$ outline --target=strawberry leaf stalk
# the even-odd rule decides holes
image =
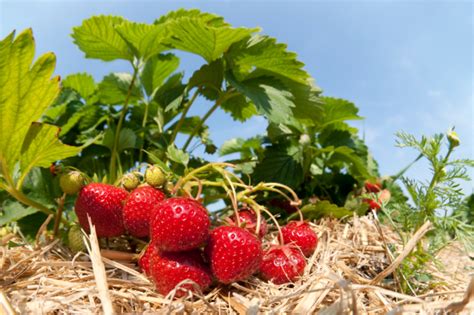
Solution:
[[[264,218],[260,215],[260,226],[257,231],[257,226],[259,221],[258,216],[254,210],[248,207],[244,207],[240,209],[239,208],[238,212],[233,215],[226,218],[225,220],[229,225],[234,226],[239,226],[237,222],[239,219],[240,223],[240,227],[245,229],[251,233],[256,234],[259,238],[263,238],[267,234],[268,228],[267,224]]]

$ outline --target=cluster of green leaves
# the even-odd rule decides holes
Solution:
[[[130,66],[130,72],[111,73],[98,82],[88,73],[69,74],[60,84],[58,78],[50,79],[54,66],[54,55],[48,54],[41,57],[31,66],[34,53],[34,43],[30,29],[14,39],[14,33],[2,41],[0,48],[1,118],[0,163],[3,210],[2,223],[18,219],[39,210],[50,215],[61,193],[57,189],[57,179],[43,169],[58,161],[64,166],[83,170],[95,180],[114,183],[124,174],[146,162],[155,163],[178,176],[207,162],[193,155],[192,148],[203,145],[207,153],[217,153],[206,122],[219,107],[235,120],[243,123],[254,115],[263,116],[268,123],[266,135],[245,139],[230,139],[219,149],[220,155],[241,154],[236,162],[239,171],[253,183],[274,181],[289,185],[305,197],[317,196],[341,206],[354,186],[377,174],[377,167],[356,130],[347,124],[348,120],[360,119],[356,105],[344,100],[321,96],[321,92],[294,53],[273,38],[261,34],[258,28],[232,27],[219,16],[194,10],[178,10],[169,13],[149,24],[133,22],[117,16],[93,16],[72,30],[74,42],[86,57],[104,61],[125,60]],[[180,61],[175,51],[183,51],[202,57],[203,65],[187,77],[178,70]],[[212,102],[203,117],[188,115],[190,108],[199,98]],[[179,149],[176,141],[178,134],[188,138]],[[38,186],[49,186],[53,191],[38,190]],[[28,195],[42,191],[41,198]],[[316,216],[316,212],[308,211],[308,216]],[[331,204],[320,211],[333,209]],[[16,199],[12,204],[8,194]]]
[[[429,219],[433,224],[433,229],[427,234],[428,238],[424,247],[420,244],[402,264],[400,271],[405,281],[402,284],[404,291],[420,292],[428,287],[430,279],[425,270],[426,262],[434,259],[434,254],[450,242],[459,241],[463,244],[468,252],[472,252],[474,248],[474,227],[469,220],[469,214],[472,209],[472,198],[466,200],[459,181],[469,181],[468,168],[474,167],[474,160],[468,159],[454,159],[450,157],[460,141],[452,131],[447,134],[437,134],[432,137],[423,136],[419,140],[412,135],[402,132],[398,134],[398,147],[415,149],[419,154],[416,160],[423,159],[427,161],[432,171],[431,179],[427,181],[416,180],[401,176],[400,180],[408,196],[399,192],[394,194],[391,202],[388,206],[383,208],[385,216],[380,217],[384,220],[388,219],[400,233],[404,242],[408,241],[407,236],[411,235]],[[394,182],[390,187],[392,191],[397,192],[396,185]]]
[[[273,181],[284,183],[296,189],[305,196],[317,195],[343,206],[347,193],[358,183],[377,174],[377,167],[362,140],[358,138],[356,129],[349,127],[346,121],[361,118],[355,105],[344,100],[320,96],[321,92],[294,53],[288,51],[286,46],[267,36],[259,34],[256,28],[234,28],[218,16],[194,10],[177,10],[169,13],[150,24],[132,22],[119,17],[96,16],[86,20],[73,30],[74,41],[87,57],[108,61],[120,59],[126,60],[131,64],[132,73],[111,73],[98,84],[87,74],[78,74],[67,77],[64,82],[63,99],[52,108],[51,121],[58,124],[65,123],[62,133],[65,143],[80,144],[102,132],[103,138],[84,151],[79,161],[74,161],[81,170],[85,165],[101,178],[108,175],[111,182],[138,163],[147,161],[142,152],[148,152],[153,161],[172,165],[174,172],[181,173],[185,167],[198,165],[203,162],[190,155],[190,144],[194,141],[204,145],[207,153],[214,153],[216,149],[205,123],[218,107],[229,113],[234,120],[243,122],[255,115],[263,115],[268,122],[267,134],[249,139],[230,139],[219,149],[220,154],[240,153],[241,157],[236,163],[243,174],[250,175],[252,182]],[[180,60],[172,53],[177,50],[185,51],[201,56],[205,62],[185,83],[183,73],[176,73]],[[190,108],[200,96],[214,103],[203,117],[187,116]],[[178,133],[188,136],[182,148],[176,148],[175,140]]]
[[[272,181],[286,184],[294,189],[304,198],[317,197],[340,206],[345,204],[348,194],[367,179],[378,176],[377,164],[370,154],[366,145],[358,136],[358,130],[350,126],[347,121],[361,119],[356,106],[347,100],[319,96],[319,92],[314,91],[314,101],[317,105],[318,117],[309,121],[293,119],[278,123],[270,122],[267,129],[267,137],[258,137],[245,140],[240,138],[228,140],[220,149],[221,156],[236,153],[240,153],[240,159],[231,161],[240,164],[243,173],[248,174],[256,181]],[[339,212],[338,217],[348,214],[343,211]],[[339,211],[330,211],[334,214]]]
[[[59,128],[50,124],[39,122],[42,115],[58,95],[60,89],[58,77],[52,77],[55,65],[55,56],[51,52],[40,56],[34,63],[35,47],[32,32],[29,28],[17,36],[13,32],[0,42],[0,177],[0,199],[2,211],[0,218],[0,226],[39,211],[46,215],[53,214],[55,191],[57,187],[50,184],[51,175],[38,169],[48,167],[55,161],[78,155],[82,148],[70,146],[61,143],[58,138]],[[15,200],[9,199],[8,195],[13,196]]]

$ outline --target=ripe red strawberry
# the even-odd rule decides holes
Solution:
[[[257,222],[257,215],[252,209],[248,208],[243,208],[238,211],[238,213],[241,225],[241,227],[253,234],[255,234],[256,230]],[[261,215],[260,226],[258,235],[261,239],[267,232],[268,228],[265,220]],[[233,226],[237,226],[237,222],[235,214],[227,219],[229,224]]]
[[[271,281],[276,284],[281,284],[294,281],[303,274],[306,264],[305,258],[299,249],[286,245],[281,246],[272,246],[271,248],[264,252],[263,260],[260,269],[260,274],[264,280]]]
[[[215,277],[221,282],[226,284],[231,282],[245,280],[259,269],[262,259],[263,251],[262,253],[261,242],[255,235],[240,227],[226,226],[220,226],[212,231],[206,249],[206,253],[211,265],[211,269]]]
[[[198,201],[188,198],[177,197],[167,199],[157,204],[150,221],[150,235],[152,240],[161,251],[183,251],[197,248],[205,243],[209,236],[210,220],[206,209]]]
[[[75,210],[81,226],[86,232],[90,232],[88,216],[91,218],[91,222],[95,225],[97,236],[102,237],[110,237],[119,236],[125,233],[123,221],[123,204],[128,195],[126,191],[120,188],[111,185],[99,183],[92,183],[83,187],[80,191],[75,203]]]
[[[181,282],[187,279],[194,281],[200,287],[201,291],[205,291],[209,287],[212,282],[212,276],[208,266],[204,263],[200,249],[184,252],[161,252],[152,256],[150,263],[150,270],[151,276],[154,281],[157,290],[161,295],[166,295],[172,290]],[[191,283],[187,283],[180,286],[180,289],[176,293],[176,298],[185,295],[186,290],[195,291],[194,287]]]
[[[301,221],[290,221],[286,226],[282,227],[282,233],[285,244],[292,244],[300,248],[302,252],[305,256],[309,256],[313,254],[317,246],[318,241],[317,234],[312,230],[307,222]]]
[[[126,229],[132,236],[139,237],[144,237],[149,236],[150,229],[149,225],[152,214],[156,205],[157,204],[165,199],[165,196],[163,192],[150,186],[142,186],[133,190],[128,197],[123,208],[124,225]]]
[[[149,243],[142,255],[140,256],[138,260],[138,264],[144,274],[149,276],[150,274],[150,268],[151,260],[152,260],[154,256],[158,254],[158,250],[156,248],[153,243]]]
[[[372,183],[367,181],[364,185],[366,191],[372,193],[377,193],[381,191],[382,185],[379,183]]]
[[[369,209],[374,210],[378,210],[382,207],[381,206],[376,200],[370,199],[363,199],[362,201],[367,204],[369,205]]]
[[[381,205],[384,203],[388,203],[391,197],[391,192],[387,189],[383,189],[378,195],[377,200],[368,198],[366,198],[362,200],[363,202],[368,204],[369,205],[369,209],[376,210],[377,210],[381,209]]]

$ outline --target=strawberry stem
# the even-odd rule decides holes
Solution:
[[[118,149],[120,137],[120,132],[128,110],[128,106],[133,88],[138,75],[138,68],[134,65],[134,69],[132,78],[130,84],[128,88],[127,94],[122,108],[120,117],[115,131],[113,147],[112,148],[110,164],[109,169],[110,181],[111,183],[115,182],[117,176],[116,172],[117,170]]]
[[[66,196],[66,193],[62,193],[64,194],[59,198],[57,199],[58,205],[58,209],[55,215],[55,219],[53,231],[53,235],[56,237],[58,233],[62,215],[64,207],[65,200]]]
[[[107,258],[111,260],[116,260],[130,262],[136,261],[138,258],[140,256],[132,253],[105,249],[101,249],[101,256]]]
[[[271,212],[264,207],[260,205],[252,199],[245,196],[244,201],[250,205],[252,209],[257,212],[257,236],[260,228],[260,219],[258,219],[259,214],[260,210],[268,214],[270,218],[274,223],[277,228],[280,242],[281,245],[284,245],[284,241],[282,231],[277,219],[275,218]]]

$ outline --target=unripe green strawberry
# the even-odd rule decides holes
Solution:
[[[68,233],[68,240],[69,248],[74,252],[76,252],[85,251],[86,249],[83,239],[83,235],[80,226],[76,225],[73,225],[70,229]]]
[[[156,187],[163,186],[166,181],[166,176],[162,170],[161,168],[155,166],[151,166],[146,170],[145,175],[145,182],[151,186]]]
[[[77,171],[70,171],[61,175],[59,181],[60,186],[63,192],[70,195],[73,195],[79,192],[80,190],[84,185],[85,179],[81,172]]]
[[[129,174],[124,175],[121,181],[123,187],[129,191],[130,191],[136,188],[140,184],[140,180],[139,179],[136,175],[132,173],[127,173]]]

